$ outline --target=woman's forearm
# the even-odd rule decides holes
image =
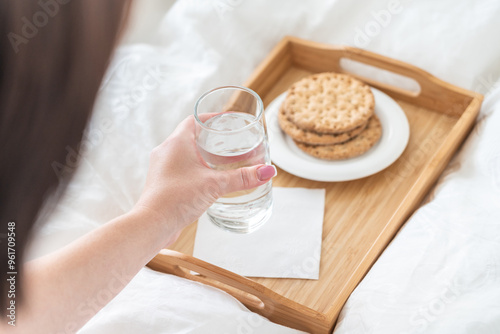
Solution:
[[[152,151],[148,173],[143,191],[137,203],[131,212],[113,220],[54,253],[25,264],[23,272],[24,283],[22,287],[25,299],[20,309],[16,328],[7,328],[15,333],[74,333],[120,292],[136,273],[164,247],[175,240],[177,235],[186,225],[195,220],[219,197],[231,192],[255,188],[267,182],[275,173],[274,167],[261,165],[222,171],[211,169],[204,162],[196,147],[194,117],[190,116],[180,123],[172,135]],[[0,332],[4,332],[0,322]]]
[[[170,224],[154,212],[142,209],[123,215],[104,225],[58,251],[27,263],[25,269],[25,308],[20,310],[22,319],[18,322],[19,330],[24,329],[28,332],[38,332],[42,333],[57,332],[74,333],[121,291],[140,269],[165,246],[177,231],[169,230]],[[35,326],[29,328],[23,326]]]

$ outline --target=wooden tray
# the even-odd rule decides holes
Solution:
[[[411,92],[363,77],[356,77],[383,91],[397,101],[406,114],[410,124],[410,139],[406,150],[396,162],[386,169],[374,175],[354,181],[334,183],[317,182],[299,178],[280,170],[273,182],[274,186],[287,187],[326,188],[326,201],[319,280],[257,278],[248,279],[190,256],[192,254],[196,224],[189,226],[170,250],[163,250],[147,265],[156,270],[173,274],[221,288],[237,298],[250,309],[265,316],[274,322],[313,333],[330,333],[346,300],[402,225],[417,208],[452,156],[469,132],[474,123],[482,101],[480,94],[453,86],[434,77],[425,71],[408,64],[353,47],[324,45],[287,36],[274,49],[255,71],[245,85],[254,90],[262,97],[265,106],[297,80],[312,73],[328,71],[345,72],[339,63],[343,57],[414,79],[420,86],[420,92]],[[190,270],[200,273],[200,276],[191,275]]]

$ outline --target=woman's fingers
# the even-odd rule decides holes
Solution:
[[[218,171],[221,191],[223,195],[237,191],[252,189],[264,184],[277,174],[276,168],[272,165],[256,165],[258,166],[245,167],[237,169],[224,171]]]

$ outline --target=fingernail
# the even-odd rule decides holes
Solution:
[[[263,166],[262,166],[257,169],[257,177],[260,181],[264,181],[270,179],[276,175],[277,175],[277,171],[274,165],[265,165]]]

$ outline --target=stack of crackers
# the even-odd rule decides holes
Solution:
[[[309,75],[295,83],[289,88],[286,98],[280,108],[278,119],[281,129],[294,140],[298,147],[308,154],[321,159],[334,160],[346,159],[358,156],[369,150],[379,139],[382,133],[381,123],[374,112],[375,100],[369,86],[349,75],[330,72]]]

